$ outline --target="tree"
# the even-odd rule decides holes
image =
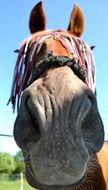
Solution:
[[[24,164],[23,156],[21,151],[18,151],[16,155],[14,157],[15,162],[16,166],[15,171],[14,169],[13,173],[17,174],[21,172],[24,172],[25,169]]]
[[[0,155],[0,173],[6,173],[11,174],[15,169],[15,163],[14,158],[11,154],[7,153],[5,153],[1,152]]]

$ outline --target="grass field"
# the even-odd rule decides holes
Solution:
[[[20,190],[21,189],[20,186],[20,181],[18,180],[14,181],[6,180],[0,180],[0,190]],[[28,185],[29,184],[25,181],[24,180],[23,190],[37,190],[35,189]]]

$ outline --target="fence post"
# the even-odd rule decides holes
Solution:
[[[23,190],[24,182],[23,176],[23,172],[21,172],[20,175],[20,179],[21,185],[20,186],[20,190]]]

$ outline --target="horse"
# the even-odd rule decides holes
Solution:
[[[18,56],[15,68],[11,94],[9,101],[11,100],[14,111],[16,103],[17,105],[18,114],[14,126],[14,137],[16,142],[21,149],[23,153],[25,165],[25,173],[27,181],[32,187],[44,190],[104,190],[108,189],[108,172],[106,169],[108,158],[104,163],[104,158],[108,157],[107,151],[108,143],[104,144],[104,127],[98,108],[96,96],[95,75],[95,64],[92,52],[89,45],[84,42],[80,37],[84,31],[84,15],[79,6],[75,4],[71,14],[69,24],[67,30],[62,29],[54,30],[46,30],[46,15],[41,1],[35,5],[31,11],[29,19],[29,27],[31,34],[28,38],[23,41],[20,50],[17,50]]]

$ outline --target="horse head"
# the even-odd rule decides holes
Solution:
[[[20,106],[18,105],[19,109],[14,128],[14,136],[18,146],[22,149],[24,157],[26,173],[26,177],[28,181],[33,187],[41,189],[65,189],[74,188],[78,185],[81,184],[84,179],[87,172],[90,158],[101,149],[104,139],[104,135],[103,124],[98,109],[95,91],[95,67],[92,53],[89,46],[84,42],[80,38],[84,30],[84,16],[78,5],[75,5],[71,14],[68,29],[66,30],[45,30],[46,24],[46,17],[41,1],[32,10],[30,16],[29,24],[31,35],[28,39],[24,41],[20,50],[17,61],[14,79],[13,89],[11,97],[11,100],[14,106],[16,97],[19,97]]]

